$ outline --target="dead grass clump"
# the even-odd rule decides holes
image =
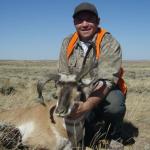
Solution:
[[[17,148],[21,142],[22,135],[21,134],[19,130],[19,128],[18,130],[15,126],[2,123],[1,125],[0,123],[0,143],[1,147],[3,147],[9,149]]]

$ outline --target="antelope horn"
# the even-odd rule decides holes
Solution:
[[[43,94],[42,96],[42,91],[46,83],[47,83],[52,80],[57,81],[59,80],[60,76],[60,75],[55,74],[51,74],[47,76],[43,79],[42,80],[38,80],[37,87],[38,96],[38,100],[40,103],[45,104],[44,101]]]

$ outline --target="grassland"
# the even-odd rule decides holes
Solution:
[[[36,86],[37,80],[46,74],[56,72],[57,64],[56,66],[56,61],[8,61],[0,60],[0,109],[6,109],[16,107],[25,106],[29,105],[35,101],[37,97]],[[127,112],[124,120],[131,122],[133,126],[137,128],[138,132],[132,136],[135,136],[135,144],[130,146],[126,146],[126,149],[143,150],[150,150],[150,105],[149,101],[150,97],[150,61],[124,61],[123,64],[125,71],[124,77],[128,86],[128,92],[126,102],[127,108]],[[10,87],[13,89],[8,92],[8,94],[2,92],[10,88]],[[128,130],[124,131],[128,133]]]

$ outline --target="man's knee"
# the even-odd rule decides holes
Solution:
[[[120,105],[116,106],[112,105],[108,107],[106,111],[103,112],[111,115],[114,116],[121,116],[125,114],[126,108],[125,106],[118,106]]]
[[[121,117],[123,117],[125,113],[126,109],[125,102],[125,97],[120,90],[115,90],[111,91],[108,95],[105,100],[104,109],[104,114],[110,115],[116,117],[114,116],[118,117],[116,116]]]

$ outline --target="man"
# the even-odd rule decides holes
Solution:
[[[89,75],[91,79],[95,81],[93,85],[94,89],[85,102],[79,102],[78,106],[71,116],[75,118],[79,117],[83,114],[88,112],[86,120],[86,132],[88,133],[91,129],[92,123],[94,123],[102,118],[103,118],[106,124],[110,126],[111,130],[110,137],[113,142],[120,140],[120,130],[121,126],[125,113],[126,109],[125,104],[126,86],[122,78],[123,70],[121,66],[122,64],[122,54],[120,45],[114,37],[109,33],[105,30],[99,27],[100,19],[96,8],[93,4],[87,3],[81,3],[75,8],[73,16],[74,24],[77,32],[65,38],[62,44],[59,60],[59,72],[66,74],[78,74],[83,68],[87,68],[91,66],[87,76]],[[87,139],[85,136],[86,143],[89,140],[87,135]],[[111,141],[110,146],[113,145]]]

